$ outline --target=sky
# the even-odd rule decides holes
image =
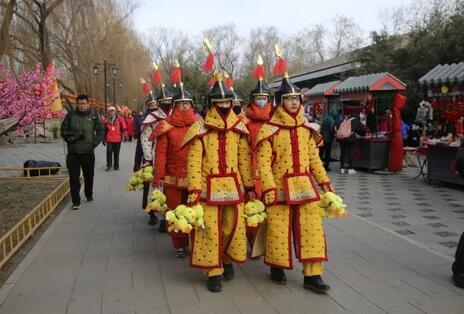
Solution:
[[[343,15],[353,19],[364,31],[366,39],[371,30],[380,30],[382,26],[380,16],[382,9],[396,7],[410,3],[411,0],[319,0],[269,0],[265,1],[259,0],[217,0],[213,1],[201,0],[139,0],[139,6],[134,15],[134,23],[137,30],[142,33],[147,34],[151,28],[161,26],[183,31],[187,34],[193,36],[201,34],[201,31],[222,24],[234,23],[237,27],[237,31],[241,36],[246,37],[252,28],[263,26],[276,26],[284,34],[293,34],[305,27],[310,27],[315,24],[320,24],[330,25],[331,19],[337,15]]]

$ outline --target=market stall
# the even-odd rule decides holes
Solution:
[[[337,86],[333,92],[340,96],[343,111],[349,110],[357,116],[365,119],[361,119],[365,125],[367,131],[366,136],[358,139],[356,144],[354,156],[354,167],[363,169],[372,170],[384,169],[388,167],[391,141],[391,110],[393,102],[394,94],[405,89],[406,85],[394,76],[385,72],[353,77],[350,77]]]
[[[341,113],[341,104],[339,95],[334,94],[334,90],[342,81],[331,81],[333,82],[324,83],[315,85],[313,88],[309,89],[305,95],[307,97],[309,106],[321,106],[323,109],[323,114],[324,116],[330,113]]]
[[[463,132],[464,106],[464,62],[450,64],[438,65],[419,79],[419,82],[424,89],[424,97],[430,102],[433,108],[433,115],[434,127],[433,138],[428,138],[426,142],[427,146],[427,166],[428,172],[427,176],[429,181],[438,181],[458,184],[464,186],[464,180],[457,175],[453,169],[453,165]]]

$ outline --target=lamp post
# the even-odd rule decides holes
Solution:
[[[122,88],[122,80],[118,79],[117,79],[114,75],[112,79],[113,85],[113,105],[116,105],[116,83],[118,83],[119,88]]]
[[[105,112],[106,114],[107,106],[107,89],[108,85],[107,78],[107,69],[111,67],[112,72],[114,77],[115,76],[117,75],[117,71],[116,64],[111,63],[107,63],[106,57],[103,63],[94,63],[92,67],[93,73],[94,75],[98,75],[99,69],[101,67],[103,67],[104,77],[104,96]]]

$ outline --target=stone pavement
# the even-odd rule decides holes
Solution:
[[[236,277],[232,282],[223,282],[223,293],[215,294],[208,292],[201,272],[187,268],[187,259],[175,259],[168,237],[147,224],[147,216],[140,208],[141,196],[139,192],[122,192],[131,169],[134,143],[122,146],[121,157],[121,171],[103,172],[104,148],[99,148],[97,155],[101,162],[96,171],[95,204],[86,204],[78,211],[64,209],[23,262],[0,290],[0,313],[243,313],[464,313],[464,290],[455,288],[450,281],[451,249],[439,244],[441,236],[433,234],[441,229],[456,233],[462,232],[462,214],[452,212],[459,207],[444,208],[445,204],[458,204],[462,191],[442,186],[427,186],[418,181],[412,182],[413,169],[400,174],[387,176],[360,173],[351,176],[335,174],[336,164],[331,175],[336,187],[346,197],[352,215],[342,220],[328,220],[326,226],[329,257],[324,278],[333,287],[328,295],[316,295],[302,288],[301,268],[287,272],[289,281],[287,286],[274,285],[268,278],[268,268],[263,265],[262,260],[252,260],[237,268]],[[21,149],[33,159],[37,150],[45,160],[48,152],[58,157],[63,148],[56,144],[45,144],[46,149],[28,145]],[[0,165],[4,165],[3,160],[23,160],[22,156],[8,157],[10,151],[0,148]],[[428,225],[436,221],[446,226],[437,228]],[[429,219],[421,216],[439,216],[441,219]],[[422,208],[436,212],[420,212]],[[398,232],[406,229],[415,233]],[[416,205],[418,201],[430,204]],[[397,225],[396,221],[409,223]],[[398,214],[405,217],[390,217]]]

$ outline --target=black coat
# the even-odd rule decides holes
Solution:
[[[464,179],[464,140],[461,140],[461,145],[459,149],[458,150],[456,158],[456,166],[460,176]]]

